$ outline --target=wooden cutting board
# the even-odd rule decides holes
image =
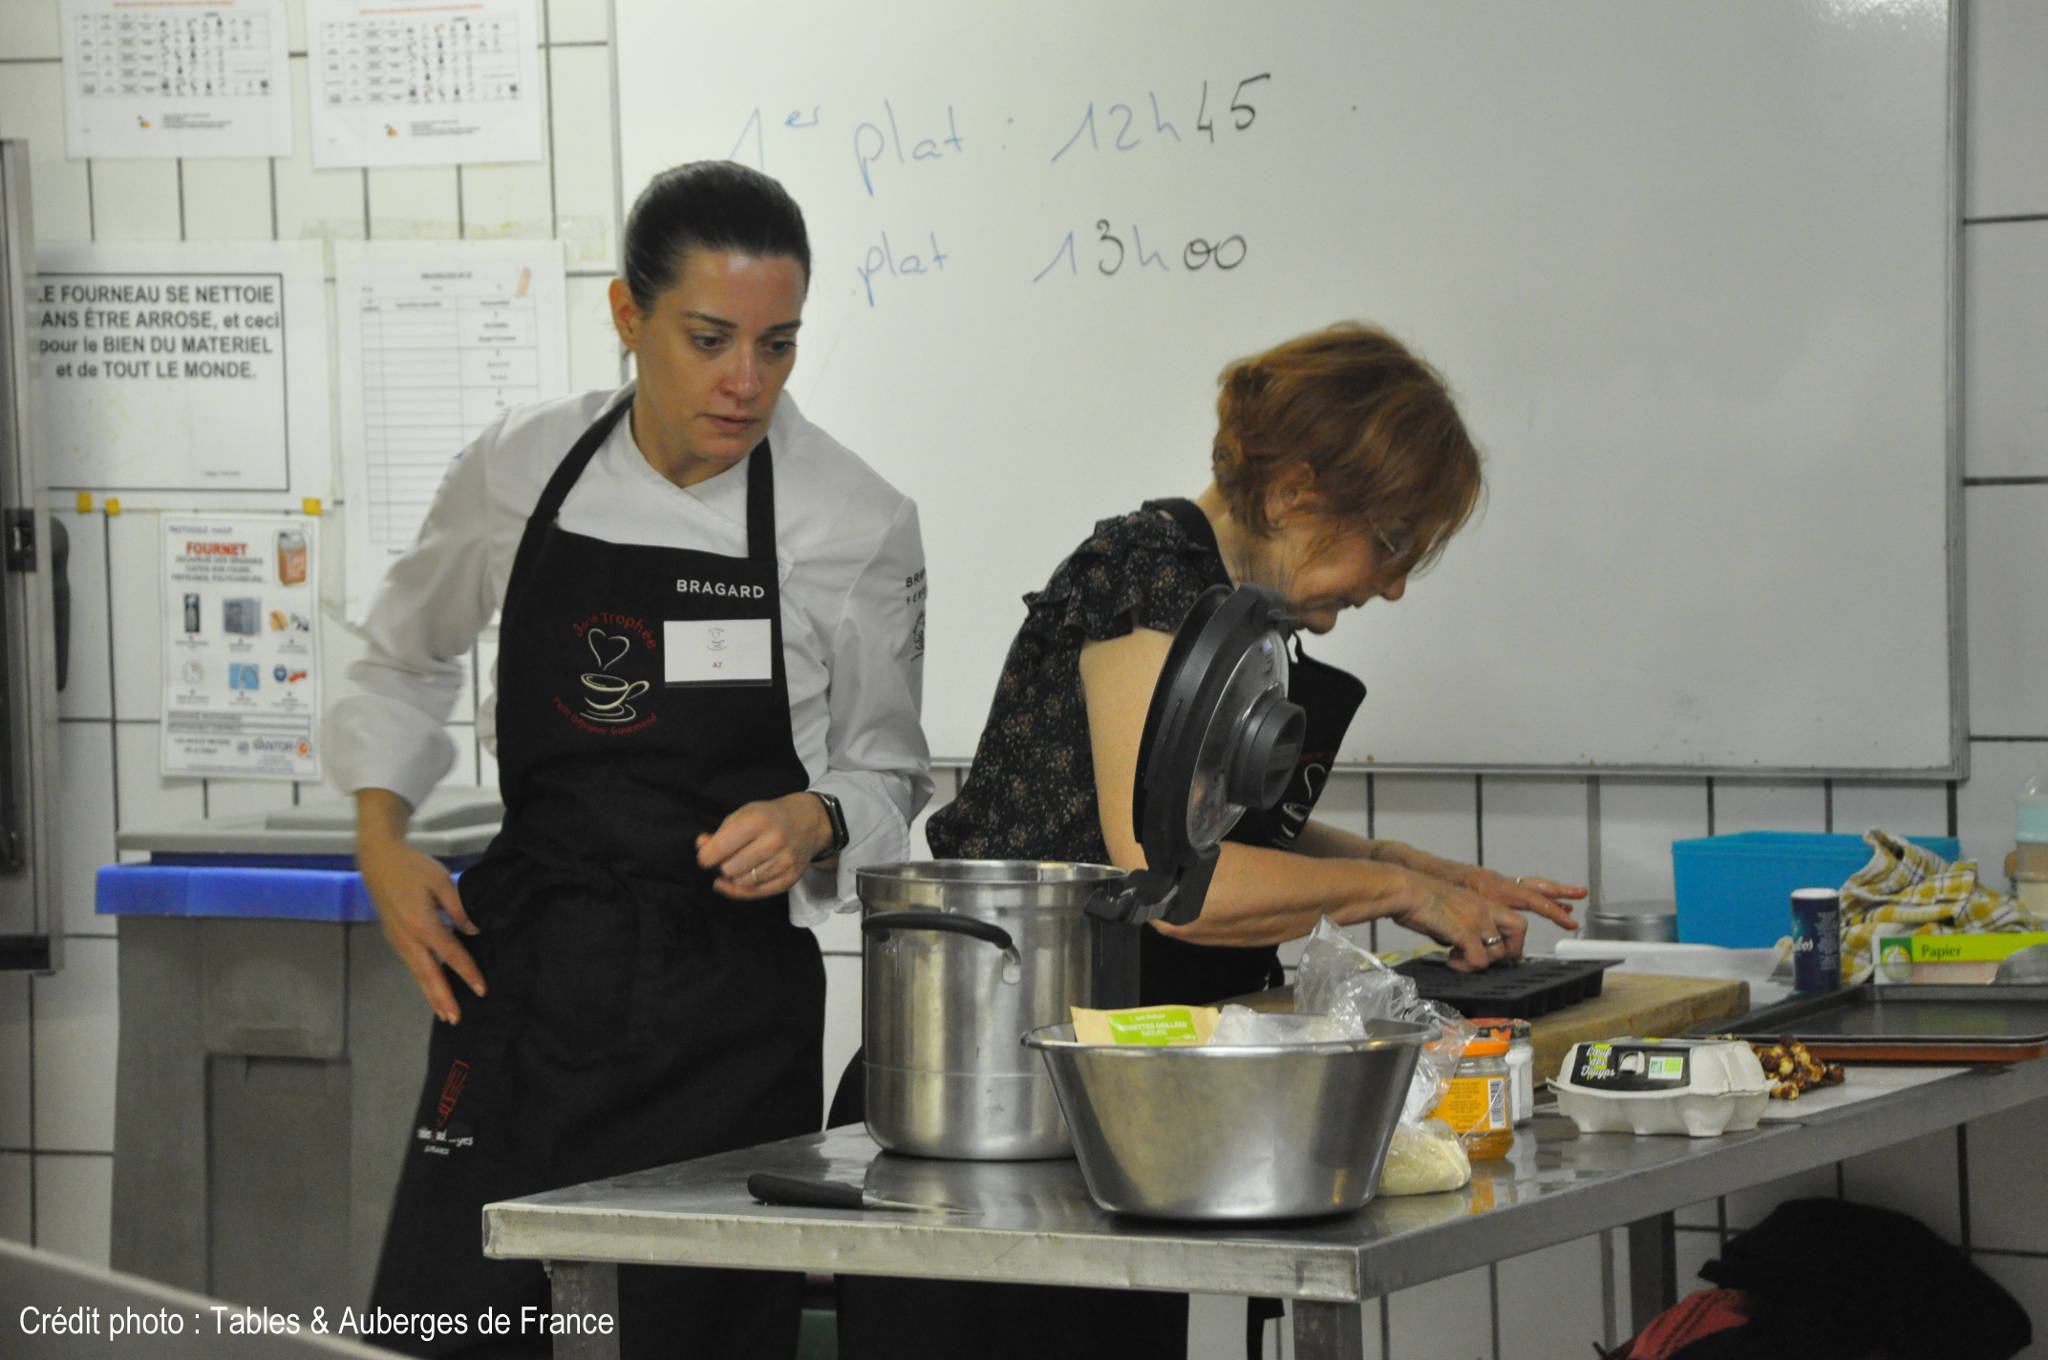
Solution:
[[[1542,1084],[1557,1072],[1568,1049],[1576,1042],[1624,1036],[1671,1037],[1693,1027],[1743,1014],[1749,1009],[1747,982],[1729,979],[1705,979],[1609,971],[1604,974],[1601,995],[1556,1010],[1531,1020],[1534,1081]],[[1240,1003],[1265,1011],[1292,1011],[1292,987],[1283,987],[1236,999]]]

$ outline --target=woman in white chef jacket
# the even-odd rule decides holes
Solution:
[[[923,554],[914,504],[803,416],[782,390],[793,364],[810,263],[801,211],[775,181],[736,164],[704,162],[658,175],[634,204],[611,304],[620,339],[635,356],[638,384],[515,410],[492,426],[450,467],[412,553],[395,565],[362,630],[369,648],[328,717],[327,742],[337,781],[358,798],[357,858],[387,935],[439,1019],[375,1289],[374,1303],[391,1314],[447,1314],[466,1330],[433,1339],[379,1337],[441,1355],[478,1345],[477,1318],[548,1303],[540,1266],[481,1257],[481,1204],[819,1128],[823,971],[811,927],[852,900],[853,865],[905,858],[909,823],[932,791],[920,724]],[[732,1357],[794,1353],[801,1277],[626,1267],[619,1275],[624,1353],[688,1339],[691,1353]],[[453,760],[443,725],[478,630],[502,608],[494,694],[481,716],[496,740],[504,829],[456,887],[437,862],[405,845],[406,818]]]

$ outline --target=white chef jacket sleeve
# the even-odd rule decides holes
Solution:
[[[332,781],[346,793],[369,787],[391,789],[416,808],[452,766],[456,749],[445,727],[460,688],[471,647],[499,603],[490,568],[489,452],[504,427],[502,417],[452,462],[446,472],[414,546],[391,567],[357,633],[368,650],[348,668],[343,696],[327,710],[324,738]]]
[[[830,633],[828,765],[811,787],[840,799],[850,839],[836,866],[810,870],[792,890],[791,918],[799,924],[815,924],[833,910],[856,910],[855,871],[860,867],[910,858],[910,824],[933,792],[927,745],[920,720],[925,626],[925,561],[915,504],[905,497],[871,557],[854,579]]]

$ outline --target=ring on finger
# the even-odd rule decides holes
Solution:
[[[757,866],[750,870],[750,874],[749,881],[750,885],[758,885],[760,878],[760,868]]]
[[[1504,942],[1502,936],[1496,934],[1483,936],[1481,939],[1482,944],[1489,949],[1501,946]]]

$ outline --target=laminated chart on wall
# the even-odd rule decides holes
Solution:
[[[163,714],[160,772],[167,776],[204,776],[317,781],[322,776],[317,731],[320,708],[317,518],[298,516],[165,514],[162,518]]]
[[[288,35],[284,0],[62,0],[61,13],[67,153],[73,159],[277,156],[292,155]]]
[[[537,161],[545,154],[538,51],[540,28],[535,0],[472,0],[458,6],[402,0],[306,0],[314,164],[320,168]]]
[[[28,294],[32,357],[46,436],[46,479],[51,491],[118,494],[131,508],[298,509],[305,499],[330,497],[330,417],[320,244],[310,242],[45,244],[36,251],[39,273]]]
[[[343,471],[347,532],[347,617],[359,620],[389,566],[411,546],[450,461],[502,412],[520,405],[562,395],[568,390],[563,256],[558,241],[335,243]]]

